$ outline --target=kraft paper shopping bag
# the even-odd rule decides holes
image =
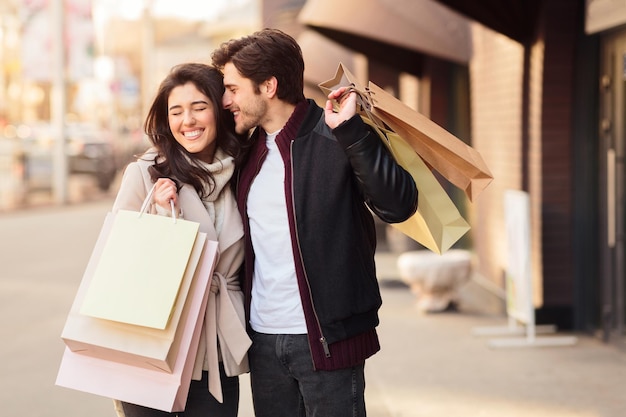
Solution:
[[[365,122],[373,126],[398,163],[412,175],[418,190],[418,208],[415,214],[404,222],[391,225],[427,248],[436,253],[440,254],[446,251],[464,235],[471,228],[461,215],[456,207],[432,172],[420,157],[401,137],[390,131],[381,129],[366,118],[363,118]]]
[[[468,145],[425,116],[412,109],[374,83],[369,82],[369,95],[372,105],[371,112],[410,144],[415,151],[435,170],[453,184],[464,191],[470,201],[475,201],[476,197],[492,182],[493,176],[478,151]]]
[[[67,347],[64,352],[57,376],[56,385],[165,411],[171,412],[184,410],[196,356],[207,303],[211,276],[210,270],[198,273],[192,283],[188,294],[189,302],[184,305],[188,310],[180,324],[183,329],[180,348],[175,359],[173,371],[169,373],[130,365],[110,360],[102,359],[73,352]],[[205,245],[203,259],[210,259],[212,251],[216,251],[217,243]]]
[[[211,274],[217,256],[217,242],[207,241],[208,250],[204,251],[206,235],[202,232],[198,234],[178,295],[170,321],[164,330],[100,319],[80,314],[79,310],[92,277],[98,259],[110,230],[114,214],[108,213],[86,269],[61,335],[66,345],[74,352],[96,357],[167,372],[172,372],[176,355],[179,348],[183,328],[179,325],[192,281],[197,274]]]
[[[199,229],[199,223],[169,217],[125,210],[120,210],[115,215],[111,230],[102,251],[80,309],[81,314],[93,317],[159,329],[165,329],[169,321],[173,308]]]
[[[388,128],[403,138],[415,150],[426,163],[454,185],[464,191],[471,202],[492,182],[493,176],[479,153],[474,149],[423,115],[407,106],[392,95],[370,81],[366,87],[358,83],[355,76],[340,64],[333,78],[318,85],[325,94],[340,87],[350,87],[360,95],[363,101],[360,111],[361,115],[368,118],[383,128]]]

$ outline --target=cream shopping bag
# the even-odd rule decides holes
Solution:
[[[461,215],[456,207],[432,172],[420,157],[402,138],[393,132],[380,128],[367,118],[363,117],[364,121],[374,127],[381,139],[387,146],[398,163],[411,174],[418,190],[418,207],[416,213],[407,220],[401,223],[396,223],[391,225],[427,248],[436,253],[440,254],[446,251],[464,235],[471,228]]]
[[[199,223],[152,214],[145,212],[151,193],[149,193],[140,212],[121,210],[114,214],[114,218],[109,235],[95,266],[92,278],[79,311],[83,315],[125,323],[160,329],[166,329],[198,234]]]
[[[108,236],[113,219],[113,214],[108,213],[86,269],[61,335],[66,345],[74,352],[142,367],[172,372],[176,355],[180,347],[182,328],[179,324],[183,317],[184,307],[188,300],[188,291],[196,274],[205,273],[211,274],[217,257],[217,242],[207,241],[205,233],[198,233],[178,294],[170,320],[165,329],[158,329],[102,319],[84,315],[79,312],[86,291],[90,284],[97,261]]]

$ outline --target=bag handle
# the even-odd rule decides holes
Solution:
[[[139,212],[138,217],[141,217],[144,212],[146,212],[148,207],[152,201],[152,199],[156,185],[156,183],[155,182],[152,186],[143,202],[142,206]],[[177,219],[176,220],[175,209],[173,199],[170,199],[170,203],[173,222],[176,223]]]
[[[370,96],[373,93],[368,89],[364,92],[357,88],[353,82],[341,96],[336,99],[336,102],[340,102],[342,98],[353,92],[357,94],[357,106],[362,110],[361,112],[357,111],[358,113],[365,112],[367,118],[371,121],[371,125],[377,132],[381,137],[385,139],[389,142],[387,137],[382,130],[385,130],[384,123],[378,118],[371,113],[371,109]]]
[[[357,106],[363,110],[357,113],[365,112],[365,118],[371,123],[366,123],[374,129],[380,138],[381,138],[396,161],[398,160],[391,145],[391,141],[390,140],[385,132],[384,122],[371,113],[370,95],[372,92],[368,89],[364,92],[356,88],[355,84],[351,83],[347,90],[336,100],[339,101],[344,97],[350,93],[353,92],[357,94]]]

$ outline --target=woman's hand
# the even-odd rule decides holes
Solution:
[[[168,178],[159,178],[156,182],[153,198],[154,203],[158,205],[169,212],[171,211],[171,205],[170,201],[173,201],[175,209],[175,213],[179,213],[177,189],[176,183],[172,180]]]
[[[332,91],[328,96],[325,109],[325,120],[327,125],[332,129],[336,128],[338,126],[343,122],[353,117],[356,113],[356,93],[351,91],[349,87],[343,87]],[[339,109],[336,111],[334,110],[333,101],[337,101],[339,105]]]

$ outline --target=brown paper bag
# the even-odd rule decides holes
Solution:
[[[427,248],[436,253],[440,254],[446,251],[464,235],[470,228],[469,224],[465,221],[454,204],[432,172],[420,157],[401,137],[390,131],[381,129],[366,118],[363,118],[365,122],[373,126],[398,163],[411,174],[419,191],[417,212],[410,218],[404,222],[391,225]]]
[[[381,121],[394,132],[403,138],[423,159],[431,167],[454,185],[463,190],[472,202],[486,188],[494,178],[479,153],[474,149],[423,115],[407,106],[399,100],[370,81],[367,88],[359,85],[354,76],[340,63],[334,78],[318,85],[326,95],[332,90],[346,86],[353,87],[363,99],[364,103],[360,113],[381,126]]]
[[[472,202],[490,183],[494,178],[479,153],[474,149],[423,115],[407,106],[399,100],[370,81],[369,86],[369,95],[372,106],[372,113],[379,118],[396,133],[406,140],[419,155],[435,170],[454,185],[463,190]]]

